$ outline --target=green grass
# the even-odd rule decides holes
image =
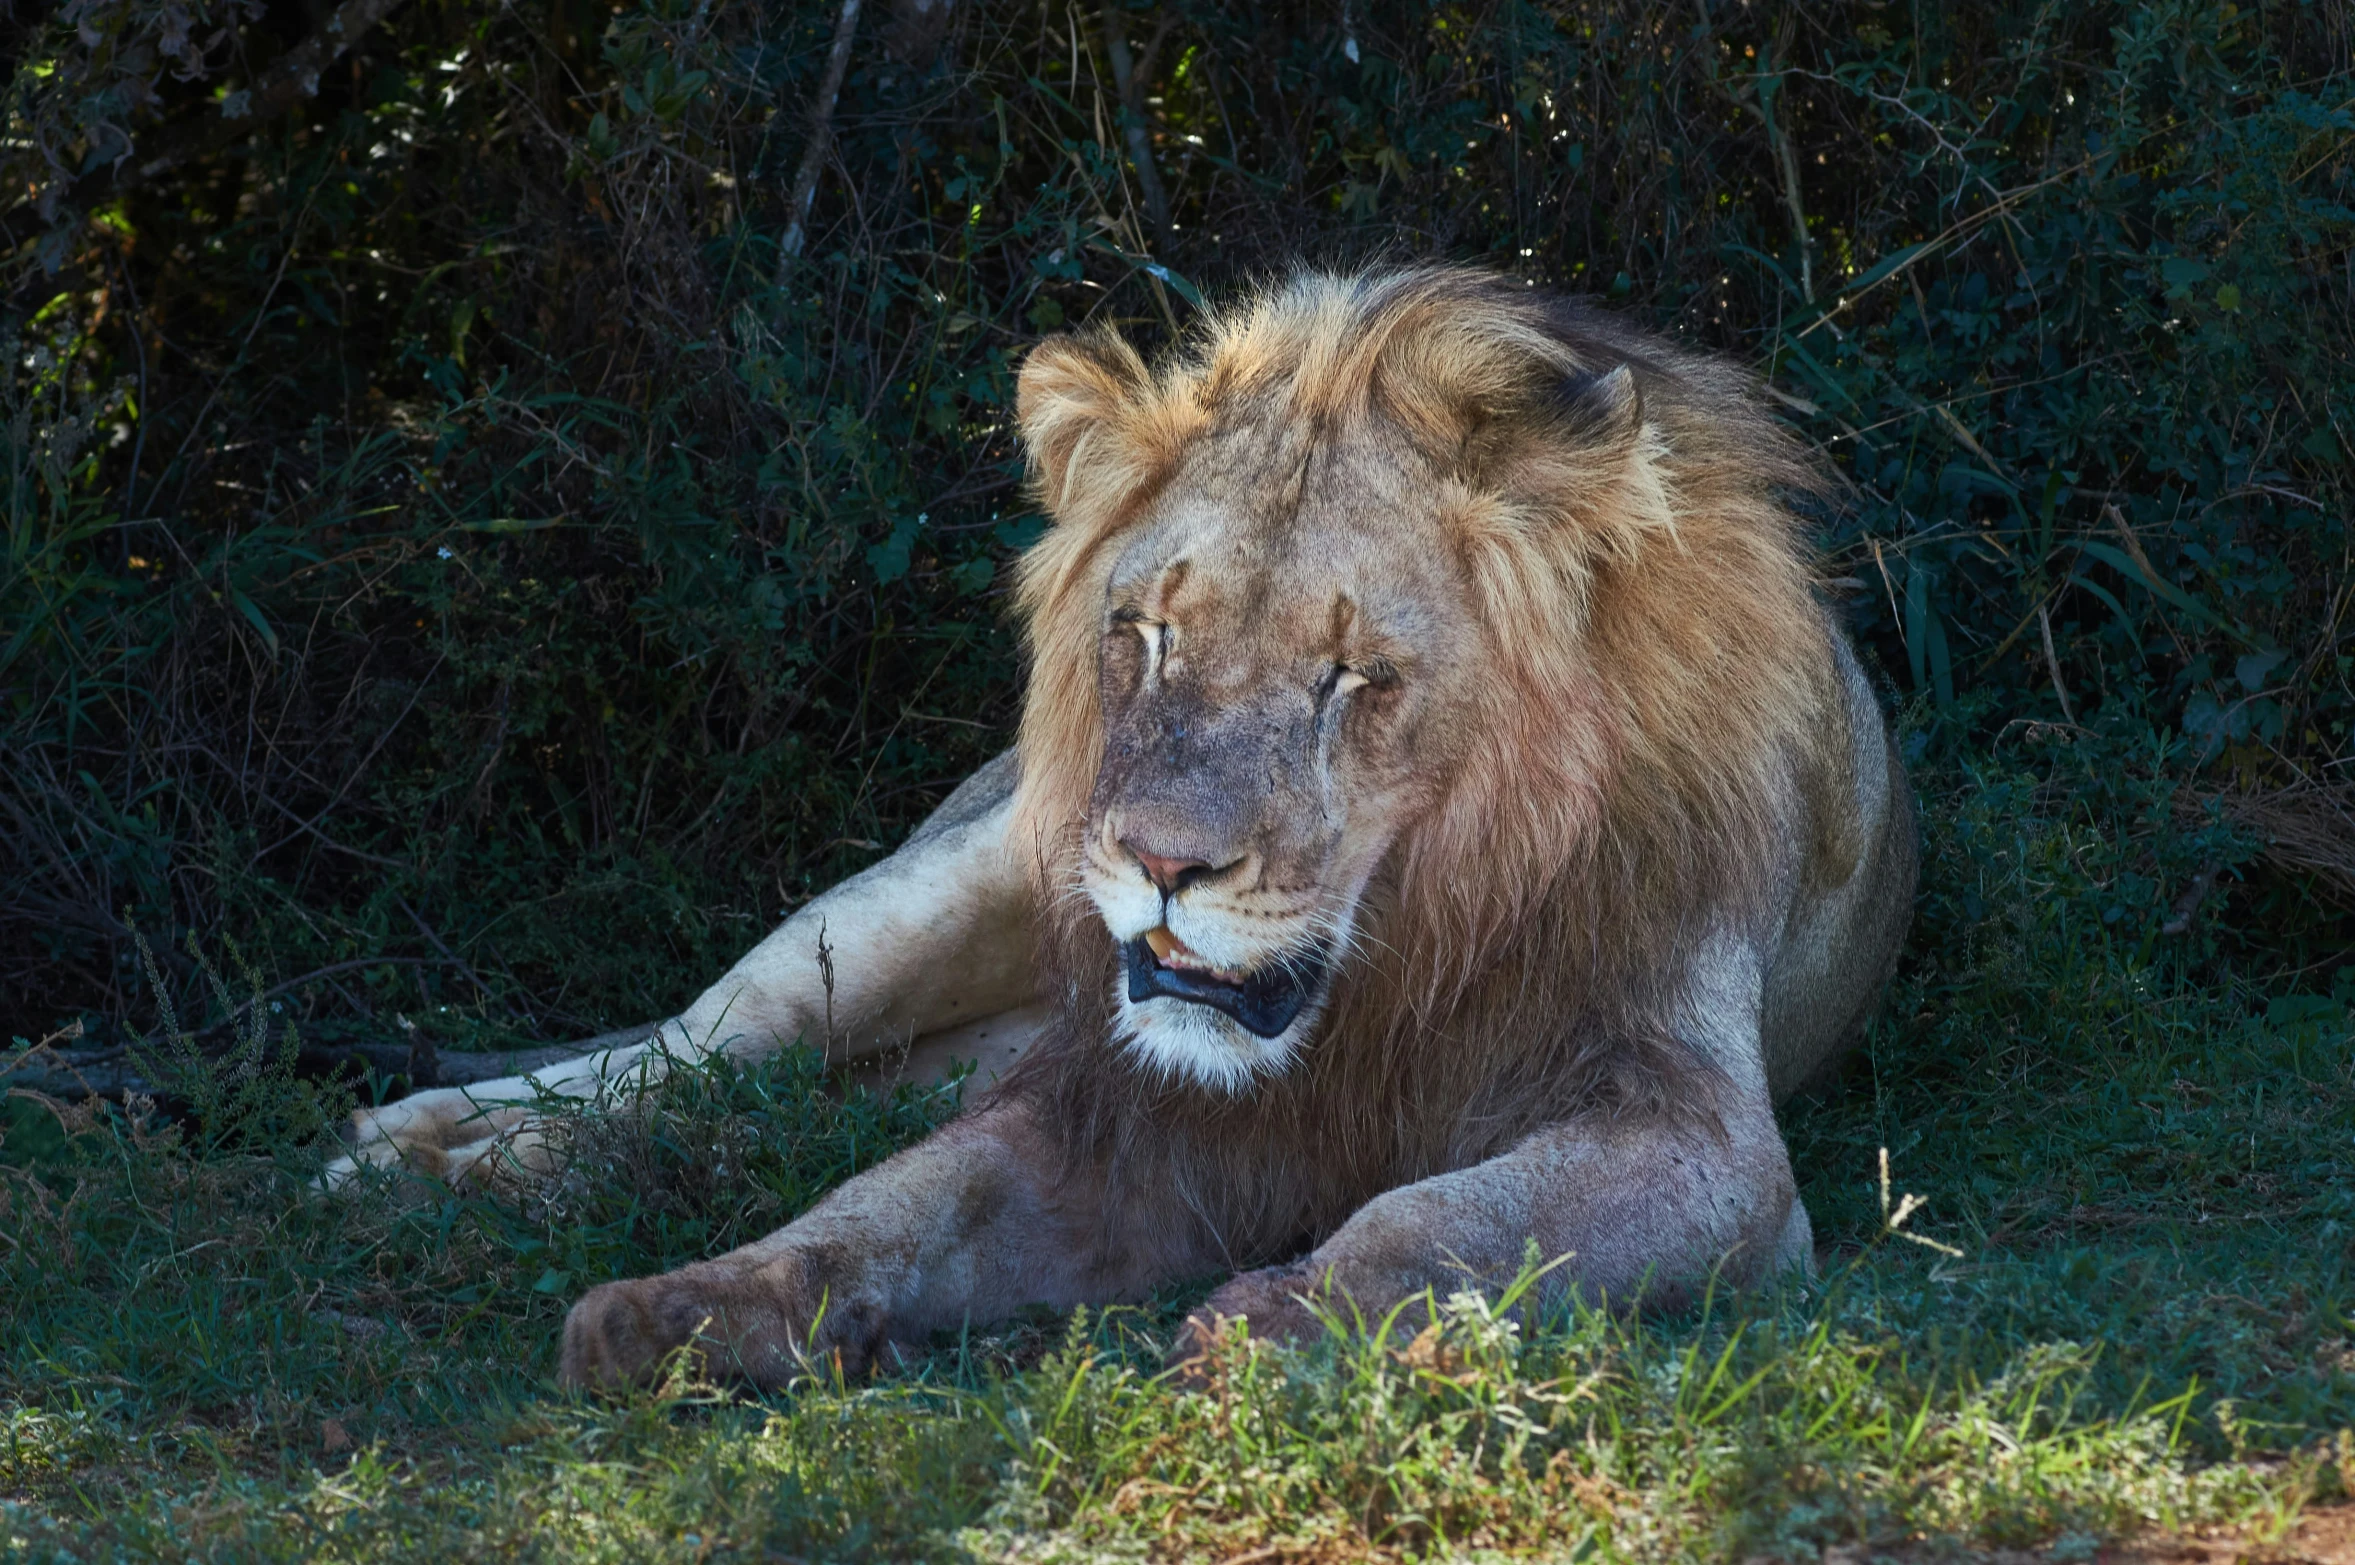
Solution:
[[[1296,1353],[1232,1357],[1200,1392],[1159,1379],[1159,1351],[1190,1293],[1138,1310],[1034,1319],[940,1344],[900,1373],[734,1401],[677,1385],[616,1405],[559,1396],[550,1381],[555,1330],[568,1299],[596,1279],[674,1264],[765,1230],[950,1110],[955,1092],[841,1097],[805,1060],[691,1074],[645,1112],[580,1122],[572,1174],[518,1205],[412,1189],[404,1199],[321,1200],[304,1184],[315,1158],[15,1100],[0,1156],[0,1553],[115,1558],[1358,1558],[1496,1553],[1607,1558],[1810,1558],[1836,1543],[2047,1547],[2057,1561],[2149,1527],[2231,1524],[2264,1536],[2345,1483],[2341,1430],[2355,1424],[2355,1085],[2348,1072],[2353,970],[2323,962],[2269,977],[2233,933],[2285,892],[2224,877],[2189,936],[2160,937],[2177,859],[2234,852],[2155,813],[2089,809],[2103,755],[1940,756],[1922,757],[1928,864],[1915,952],[1867,1046],[1829,1095],[1785,1114],[1802,1185],[1828,1252],[1819,1280],[1640,1325],[1582,1312],[1513,1323],[1469,1298],[1414,1346],[1349,1334]],[[1892,1232],[1878,1174],[1887,1147],[1893,1190],[1926,1201]]]

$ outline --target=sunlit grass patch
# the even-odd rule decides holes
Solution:
[[[431,1455],[372,1440],[340,1459],[199,1484],[202,1499],[150,1496],[68,1528],[87,1545],[216,1556],[704,1558],[713,1550],[949,1557],[1381,1558],[1495,1551],[1620,1558],[1812,1557],[1827,1544],[1878,1537],[2017,1544],[2253,1519],[2293,1503],[2303,1474],[2185,1460],[2189,1394],[2106,1414],[2093,1405],[2084,1349],[2027,1345],[1988,1380],[1956,1378],[1833,1301],[1809,1320],[1773,1311],[1714,1329],[1668,1334],[1589,1311],[1526,1329],[1473,1295],[1443,1302],[1439,1327],[1410,1343],[1358,1333],[1297,1350],[1230,1349],[1203,1390],[1177,1390],[1123,1346],[1135,1322],[1077,1318],[1060,1347],[1027,1372],[951,1383],[804,1384],[759,1404],[677,1389],[610,1406],[544,1401],[446,1431]]]

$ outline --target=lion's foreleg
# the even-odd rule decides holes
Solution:
[[[1714,1281],[1744,1286],[1783,1266],[1808,1264],[1810,1240],[1782,1141],[1763,1097],[1714,1112],[1586,1118],[1544,1129],[1493,1161],[1389,1191],[1366,1205],[1304,1260],[1239,1276],[1213,1294],[1191,1322],[1181,1355],[1200,1350],[1201,1333],[1221,1318],[1244,1317],[1256,1337],[1298,1337],[1315,1331],[1320,1308],[1378,1323],[1394,1305],[1430,1290],[1440,1299],[1467,1288],[1493,1293],[1516,1278],[1534,1242],[1541,1263],[1554,1263],[1540,1285],[1540,1297],[1558,1298],[1573,1284],[1588,1301],[1671,1307]]]
[[[329,1164],[320,1181],[329,1190],[340,1186],[361,1167],[403,1167],[437,1178],[488,1182],[502,1168],[529,1175],[546,1171],[551,1151],[538,1125],[537,1106],[546,1098],[595,1099],[614,1092],[633,1093],[662,1080],[674,1059],[667,1049],[652,1042],[586,1054],[522,1076],[497,1079],[463,1087],[430,1090],[352,1113],[353,1151]]]
[[[720,1048],[740,1058],[765,1054],[797,1040],[822,1049],[837,1064],[905,1046],[916,1037],[1005,1011],[1033,1000],[1034,888],[1027,861],[1007,837],[1016,772],[1010,753],[976,773],[899,851],[800,908],[676,1018],[661,1033],[674,1051],[698,1056]]]
[[[502,1166],[532,1173],[548,1159],[532,1109],[542,1094],[581,1098],[629,1095],[661,1079],[673,1063],[720,1051],[753,1059],[801,1039],[838,1062],[870,1055],[928,1033],[1006,1011],[1032,999],[1032,881],[1005,838],[1015,773],[1010,754],[977,772],[898,852],[805,905],[647,1043],[572,1059],[536,1073],[461,1089],[428,1090],[354,1115],[354,1151],[325,1170],[324,1184],[339,1185],[361,1165],[401,1165],[450,1179],[484,1177]]]
[[[805,1367],[856,1372],[888,1344],[920,1342],[933,1331],[1000,1319],[1028,1303],[1058,1306],[1136,1295],[1173,1269],[1112,1240],[1096,1182],[1060,1176],[1051,1143],[1020,1102],[999,1100],[842,1186],[786,1228],[740,1250],[663,1275],[601,1285],[576,1303],[565,1324],[560,1371],[566,1384],[595,1387],[643,1382],[674,1350],[687,1346],[707,1378],[774,1387]]]
[[[1557,1297],[1574,1284],[1589,1301],[1671,1307],[1716,1280],[1739,1287],[1780,1269],[1811,1264],[1811,1233],[1773,1112],[1760,1025],[1763,959],[1757,947],[1727,934],[1696,954],[1675,1006],[1689,1060],[1658,1109],[1590,1112],[1540,1130],[1490,1161],[1391,1190],[1369,1202],[1303,1261],[1241,1276],[1215,1293],[1189,1325],[1192,1339],[1218,1317],[1246,1317],[1257,1336],[1297,1336],[1314,1326],[1316,1301],[1375,1319],[1429,1288],[1441,1298],[1465,1288],[1495,1289],[1516,1277],[1533,1243],[1547,1271],[1540,1297]]]

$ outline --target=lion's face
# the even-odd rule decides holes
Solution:
[[[1024,362],[1017,406],[1035,492],[1054,524],[1022,561],[1018,597],[1032,658],[1014,819],[1051,894],[1078,885],[1122,949],[1117,1021],[1137,1053],[1177,1075],[1234,1089],[1287,1064],[1357,972],[1377,963],[1387,993],[1351,993],[1349,1015],[1439,1014],[1485,977],[1570,972],[1534,912],[1574,893],[1640,909],[1664,886],[1730,886],[1784,771],[1764,758],[1805,750],[1826,673],[1801,550],[1772,486],[1809,484],[1810,470],[1722,372],[1563,314],[1512,281],[1422,271],[1299,279],[1213,317],[1157,370],[1107,331],[1047,340]],[[1581,963],[1637,959],[1643,933],[1592,922]]]
[[[1086,818],[1080,882],[1123,952],[1116,1001],[1129,1044],[1169,1072],[1230,1089],[1283,1066],[1316,1023],[1358,932],[1370,881],[1447,770],[1451,728],[1469,712],[1478,628],[1431,496],[1439,485],[1393,452],[1306,441],[1281,427],[1230,429],[1197,443],[1145,517],[1111,551],[1101,609],[1098,690],[1104,747]]]

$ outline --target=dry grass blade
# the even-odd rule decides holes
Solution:
[[[2226,818],[2261,838],[2268,858],[2290,872],[2309,875],[2346,905],[2355,906],[2355,784],[2334,785],[2303,779],[2283,787],[2243,786],[2186,796],[2177,809],[2184,819],[2200,818],[2211,800],[2220,806]]]

